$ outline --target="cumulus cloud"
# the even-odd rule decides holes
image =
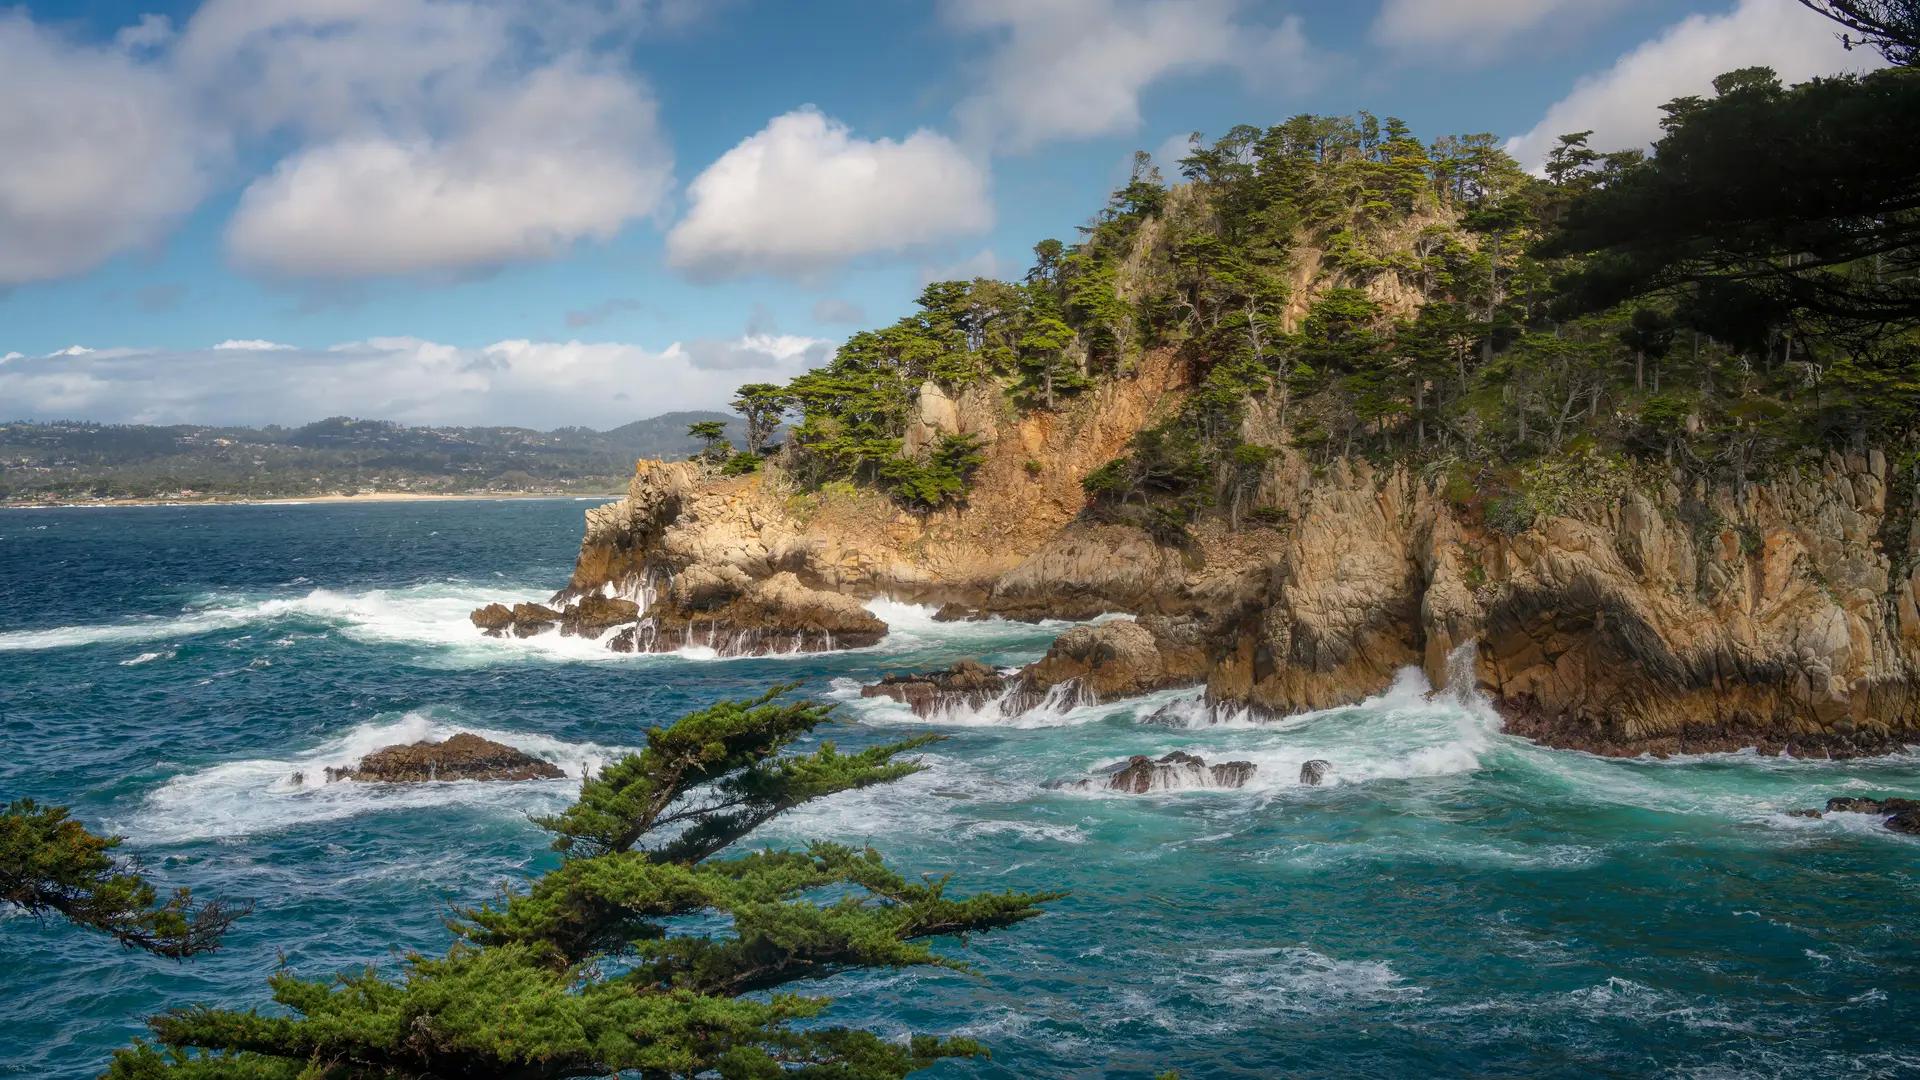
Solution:
[[[187,97],[165,71],[118,48],[98,48],[70,43],[33,24],[21,13],[0,12],[0,165],[0,288],[86,271],[118,253],[154,243],[205,194],[226,142],[197,125]],[[152,41],[151,30],[129,39],[128,49]]]
[[[699,278],[715,279],[761,272],[808,279],[834,265],[865,254],[905,252],[946,238],[987,229],[993,221],[986,172],[950,139],[923,129],[901,140],[858,138],[844,125],[807,106],[776,118],[707,167],[689,186],[690,209],[666,236],[669,263]]]
[[[1167,77],[1215,69],[1234,69],[1253,82],[1298,86],[1314,78],[1318,67],[1297,17],[1266,24],[1245,21],[1239,0],[951,0],[944,8],[948,22],[963,33],[989,37],[995,43],[975,73],[978,90],[960,103],[956,114],[970,142],[1021,152],[1056,138],[1081,138],[1128,133],[1140,126],[1140,96],[1150,85]]]
[[[700,11],[681,0],[208,0],[178,30],[165,16],[143,16],[104,46],[74,44],[33,23],[24,13],[0,11],[0,206],[0,287],[79,273],[122,251],[153,243],[201,200],[240,149],[280,154],[278,162],[247,186],[227,235],[232,253],[242,263],[283,274],[319,278],[466,270],[552,256],[578,241],[603,239],[657,210],[670,184],[672,160],[648,87],[618,59],[638,28],[680,25]]]
[[[1506,150],[1528,168],[1540,165],[1561,133],[1594,130],[1591,145],[1600,151],[1644,147],[1659,138],[1660,106],[1678,96],[1710,94],[1713,77],[1746,66],[1770,66],[1788,83],[1815,76],[1878,66],[1882,60],[1870,50],[1847,51],[1835,38],[1832,24],[1793,0],[1741,0],[1733,10],[1721,15],[1696,15],[1680,21],[1617,59],[1608,69],[1580,79],[1569,94],[1548,108],[1539,124],[1508,141]]]
[[[333,415],[351,415],[419,424],[504,424],[543,428],[578,425],[605,428],[669,410],[723,407],[737,385],[752,381],[782,381],[828,357],[828,343],[789,335],[750,335],[737,339],[678,342],[656,349],[626,343],[503,341],[472,349],[406,337],[368,339],[315,350],[239,339],[196,350],[105,349],[28,358],[11,353],[0,365],[0,396],[17,416],[32,419],[83,418],[112,422],[298,424]]]
[[[670,154],[658,132],[653,101],[625,76],[565,64],[541,70],[519,85],[474,102],[481,121],[449,138],[352,137],[304,150],[246,189],[227,234],[232,252],[245,263],[292,275],[340,277],[483,267],[554,256],[579,239],[608,239],[629,221],[653,210],[670,183]]]
[[[1451,59],[1464,58],[1479,60],[1494,56],[1502,46],[1523,32],[1549,25],[1585,22],[1620,6],[1621,0],[1450,0],[1446,4],[1427,0],[1386,0],[1370,29],[1375,43],[1404,52],[1432,52]]]

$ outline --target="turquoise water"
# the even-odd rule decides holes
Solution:
[[[882,1029],[971,1033],[993,1047],[992,1061],[945,1064],[928,1075],[998,1077],[1144,1076],[1174,1066],[1188,1076],[1920,1076],[1920,845],[1859,816],[1785,817],[1837,794],[1920,794],[1920,757],[1804,763],[1731,755],[1667,762],[1620,762],[1540,749],[1504,736],[1484,709],[1405,678],[1379,700],[1281,723],[1167,729],[1140,720],[1186,695],[1068,713],[934,725],[849,693],[861,680],[976,654],[1004,664],[1037,657],[1058,627],[934,624],[920,608],[878,605],[897,633],[873,651],[790,659],[621,658],[579,640],[483,640],[464,620],[478,602],[544,596],[566,579],[586,503],[551,502],[0,511],[0,795],[71,803],[86,822],[119,831],[164,882],[258,902],[222,952],[185,965],[134,954],[59,923],[0,915],[0,1071],[31,1077],[90,1077],[151,1011],[188,1002],[257,1003],[278,956],[310,976],[445,945],[442,914],[544,866],[543,838],[525,815],[565,804],[574,784],[299,787],[288,780],[383,744],[470,729],[512,742],[577,772],[639,743],[646,727],[709,701],[787,679],[843,704],[831,736],[846,746],[934,728],[950,734],[911,780],[806,806],[761,837],[873,842],[903,868],[955,874],[956,888],[1071,888],[1045,918],[967,944],[979,977],[920,971],[837,978],[835,1019]],[[1108,796],[1047,788],[1133,753],[1177,749],[1260,764],[1249,789]],[[1306,758],[1331,760],[1336,783],[1313,789],[1291,783]]]

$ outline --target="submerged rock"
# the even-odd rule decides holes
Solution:
[[[354,768],[326,768],[327,781],[350,780],[376,782],[423,782],[468,780],[505,781],[563,778],[566,774],[554,765],[506,745],[468,733],[459,733],[441,742],[427,741],[389,746],[366,755]]]
[[[879,683],[862,687],[862,697],[885,697],[906,705],[917,715],[926,719],[948,711],[977,711],[1001,696],[1009,686],[1009,678],[977,660],[963,659],[944,671],[900,675],[888,674]]]
[[[1883,816],[1885,828],[1898,832],[1920,835],[1920,800],[1897,797],[1880,799],[1856,797],[1836,797],[1828,800],[1824,810],[1810,809],[1791,811],[1790,816],[1814,818],[1823,817],[1825,813],[1857,813]]]
[[[1325,776],[1331,767],[1329,762],[1319,759],[1315,759],[1304,762],[1300,770],[1299,781],[1302,785],[1317,786],[1321,784]]]
[[[1102,778],[1073,781],[1059,786],[1081,790],[1106,789],[1140,795],[1155,790],[1172,790],[1186,788],[1241,788],[1250,780],[1257,768],[1251,761],[1233,761],[1210,765],[1201,757],[1182,751],[1173,751],[1157,759],[1141,754],[1107,767]]]
[[[1855,797],[1837,797],[1828,800],[1825,808],[1826,812],[1852,812],[1872,814],[1894,814],[1907,812],[1920,811],[1920,800],[1892,797],[1884,799],[1859,798]]]

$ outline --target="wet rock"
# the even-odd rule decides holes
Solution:
[[[862,697],[885,697],[906,705],[924,719],[949,711],[977,711],[1004,694],[1009,682],[1008,678],[977,660],[964,659],[944,671],[886,676],[879,683],[862,687]]]
[[[1111,701],[1197,681],[1193,673],[1169,668],[1155,634],[1139,620],[1120,619],[1100,624],[1074,627],[1058,637],[1041,660],[1027,667],[1021,676],[1021,689],[1037,701],[1051,689],[1072,683],[1078,703],[1089,704]]]
[[[939,607],[932,617],[935,622],[956,622],[977,620],[986,617],[966,605],[955,602],[949,602]]]
[[[478,628],[490,635],[497,636],[509,628],[514,620],[512,609],[501,603],[491,603],[473,611],[470,616],[472,623]]]
[[[389,746],[366,755],[354,768],[327,768],[325,777],[329,782],[344,780],[379,782],[428,782],[465,780],[504,781],[564,778],[562,769],[515,748],[468,733],[460,733],[440,742],[427,741]]]
[[[1827,812],[1853,812],[1871,814],[1893,814],[1920,811],[1920,800],[1895,797],[1880,799],[1848,797],[1837,797],[1828,800],[1825,808]]]
[[[1314,759],[1303,763],[1299,776],[1299,782],[1304,785],[1317,786],[1321,784],[1325,776],[1331,767],[1329,762],[1319,759]]]
[[[545,605],[528,602],[515,604],[512,610],[512,620],[519,625],[538,624],[550,625],[559,622],[563,613]]]
[[[640,614],[638,604],[632,600],[586,595],[560,615],[561,633],[582,636],[594,636],[611,627],[635,622]]]
[[[1824,810],[1810,809],[1791,811],[1791,816],[1821,818],[1826,813],[1858,813],[1884,817],[1884,826],[1893,831],[1920,836],[1920,800],[1898,797],[1880,799],[1857,797],[1836,797],[1828,800]]]
[[[1244,761],[1227,762],[1209,766],[1201,757],[1181,751],[1173,751],[1156,760],[1146,755],[1136,755],[1123,762],[1108,767],[1105,781],[1100,785],[1110,790],[1139,794],[1155,790],[1186,788],[1238,788],[1244,786],[1255,772],[1255,764]],[[1081,781],[1074,786],[1085,788],[1093,787],[1093,781]]]

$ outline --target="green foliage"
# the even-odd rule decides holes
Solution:
[[[42,807],[31,800],[17,800],[0,813],[0,900],[36,916],[54,912],[79,925],[104,932],[124,945],[174,959],[218,949],[221,937],[235,920],[250,912],[250,905],[194,901],[188,889],[179,889],[163,901],[135,864],[113,857],[120,838],[95,835],[70,817],[66,807]]]
[[[890,495],[910,508],[928,511],[963,500],[975,471],[984,463],[985,457],[976,435],[944,435],[935,443],[924,463],[898,456],[887,463],[881,474]]]
[[[758,471],[761,465],[761,458],[757,453],[747,452],[740,452],[732,455],[722,464],[721,471],[723,475],[730,476],[746,475]]]
[[[783,386],[767,383],[754,383],[741,386],[730,404],[745,419],[747,450],[749,454],[759,454],[778,427],[793,404],[791,396]]]
[[[827,719],[830,705],[776,701],[784,686],[751,701],[723,701],[649,733],[646,746],[584,783],[577,804],[539,823],[554,834],[561,865],[496,904],[463,912],[454,926],[460,938],[443,957],[410,956],[397,981],[370,970],[327,981],[304,980],[284,971],[270,977],[273,1011],[188,1007],[153,1019],[153,1041],[119,1053],[108,1075],[119,1080],[164,1077],[586,1077],[593,1076],[894,1078],[950,1057],[984,1053],[974,1041],[917,1035],[904,1042],[820,1023],[830,999],[793,993],[791,986],[863,967],[965,967],[930,948],[930,940],[1005,927],[1034,916],[1053,894],[1001,892],[952,899],[944,877],[909,882],[870,850],[818,843],[802,851],[723,852],[768,820],[811,799],[898,779],[920,768],[901,756],[934,740],[927,736],[844,755],[827,741],[804,753],[794,746]]]
[[[689,436],[700,441],[705,445],[700,455],[709,460],[721,460],[731,451],[731,447],[725,437],[725,426],[721,421],[710,420],[695,422],[686,429]]]
[[[1148,349],[1175,353],[1190,379],[1175,411],[1136,435],[1125,458],[1085,478],[1092,516],[1161,529],[1218,511],[1237,525],[1266,469],[1242,452],[1249,440],[1302,454],[1312,467],[1345,457],[1476,462],[1472,483],[1589,449],[1743,483],[1813,447],[1891,445],[1920,432],[1920,143],[1896,137],[1920,106],[1920,74],[1906,68],[1782,87],[1769,71],[1754,68],[1721,76],[1714,97],[1672,101],[1654,153],[1594,151],[1585,131],[1562,136],[1536,179],[1484,132],[1420,140],[1397,118],[1296,116],[1269,127],[1237,126],[1210,144],[1195,133],[1179,166],[1187,185],[1168,191],[1146,157],[1072,242],[1042,241],[1022,282],[936,282],[920,296],[919,311],[889,328],[854,335],[826,368],[797,378],[785,391],[803,414],[783,463],[806,485],[841,479],[881,489],[920,509],[960,500],[952,470],[900,454],[918,388],[992,382],[1022,408],[1054,410],[1102,380],[1127,379]],[[1541,509],[1524,497],[1488,510],[1519,528]],[[1898,44],[1898,3],[1862,41]],[[1480,494],[1450,479],[1450,495],[1465,506]]]

